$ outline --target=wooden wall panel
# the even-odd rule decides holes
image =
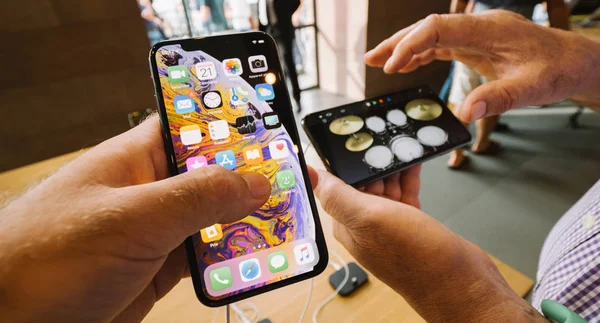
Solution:
[[[0,110],[2,114],[0,121],[0,171],[20,166],[90,146],[128,129],[127,114],[133,111],[156,107],[147,62],[149,46],[144,26],[135,0],[2,0],[0,4],[0,69]]]

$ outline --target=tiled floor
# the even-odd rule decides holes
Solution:
[[[568,117],[575,110],[568,108],[540,111],[531,110],[519,111],[503,116],[502,121],[510,126],[510,132],[496,133],[492,137],[503,145],[503,151],[497,157],[473,156],[469,167],[462,171],[451,171],[446,166],[446,157],[441,157],[426,163],[423,168],[421,199],[424,210],[456,232],[513,267],[533,278],[536,272],[539,253],[546,235],[560,216],[592,185],[600,178],[600,114],[586,113],[580,119],[583,127],[575,130],[568,127]],[[301,117],[308,113],[351,102],[350,100],[318,90],[303,92]],[[301,130],[302,140],[307,139]]]

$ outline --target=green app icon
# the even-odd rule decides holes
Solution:
[[[288,261],[286,253],[283,251],[277,251],[279,252],[274,252],[268,255],[268,263],[269,269],[271,273],[275,273],[283,271],[287,269],[288,267]]]
[[[232,286],[233,282],[230,267],[223,267],[217,269],[211,270],[209,275],[212,289],[219,291]]]
[[[175,84],[188,82],[189,80],[189,73],[186,66],[184,65],[178,65],[176,66],[172,66],[167,69],[169,82]]]
[[[279,172],[278,172],[276,176],[277,183],[279,188],[284,190],[292,188],[296,186],[296,181],[294,173],[292,170],[284,170]]]

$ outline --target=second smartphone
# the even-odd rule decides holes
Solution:
[[[290,101],[274,41],[265,33],[249,33],[162,42],[153,47],[150,54],[150,62],[160,114],[170,171],[173,176],[211,165],[219,165],[234,172],[256,172],[265,175],[272,183],[272,195],[264,206],[236,223],[218,223],[202,229],[186,240],[191,273],[197,296],[207,306],[220,306],[316,276],[327,267],[328,256],[313,194]],[[225,203],[236,203],[235,197],[224,196]]]
[[[330,109],[307,115],[302,121],[303,127],[328,170],[349,184],[358,187],[383,178],[389,175],[443,154],[468,143],[472,139],[468,131],[429,87],[423,86],[415,88],[408,89]]]

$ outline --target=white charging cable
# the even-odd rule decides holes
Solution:
[[[344,269],[345,274],[344,278],[340,284],[333,293],[328,296],[322,303],[318,305],[316,309],[313,313],[312,320],[313,323],[317,323],[317,317],[320,311],[330,302],[335,298],[343,287],[348,281],[350,276],[348,264],[344,260],[339,254],[333,250],[329,250],[329,253],[335,256],[342,265]],[[340,266],[330,260],[330,264],[335,268]]]

